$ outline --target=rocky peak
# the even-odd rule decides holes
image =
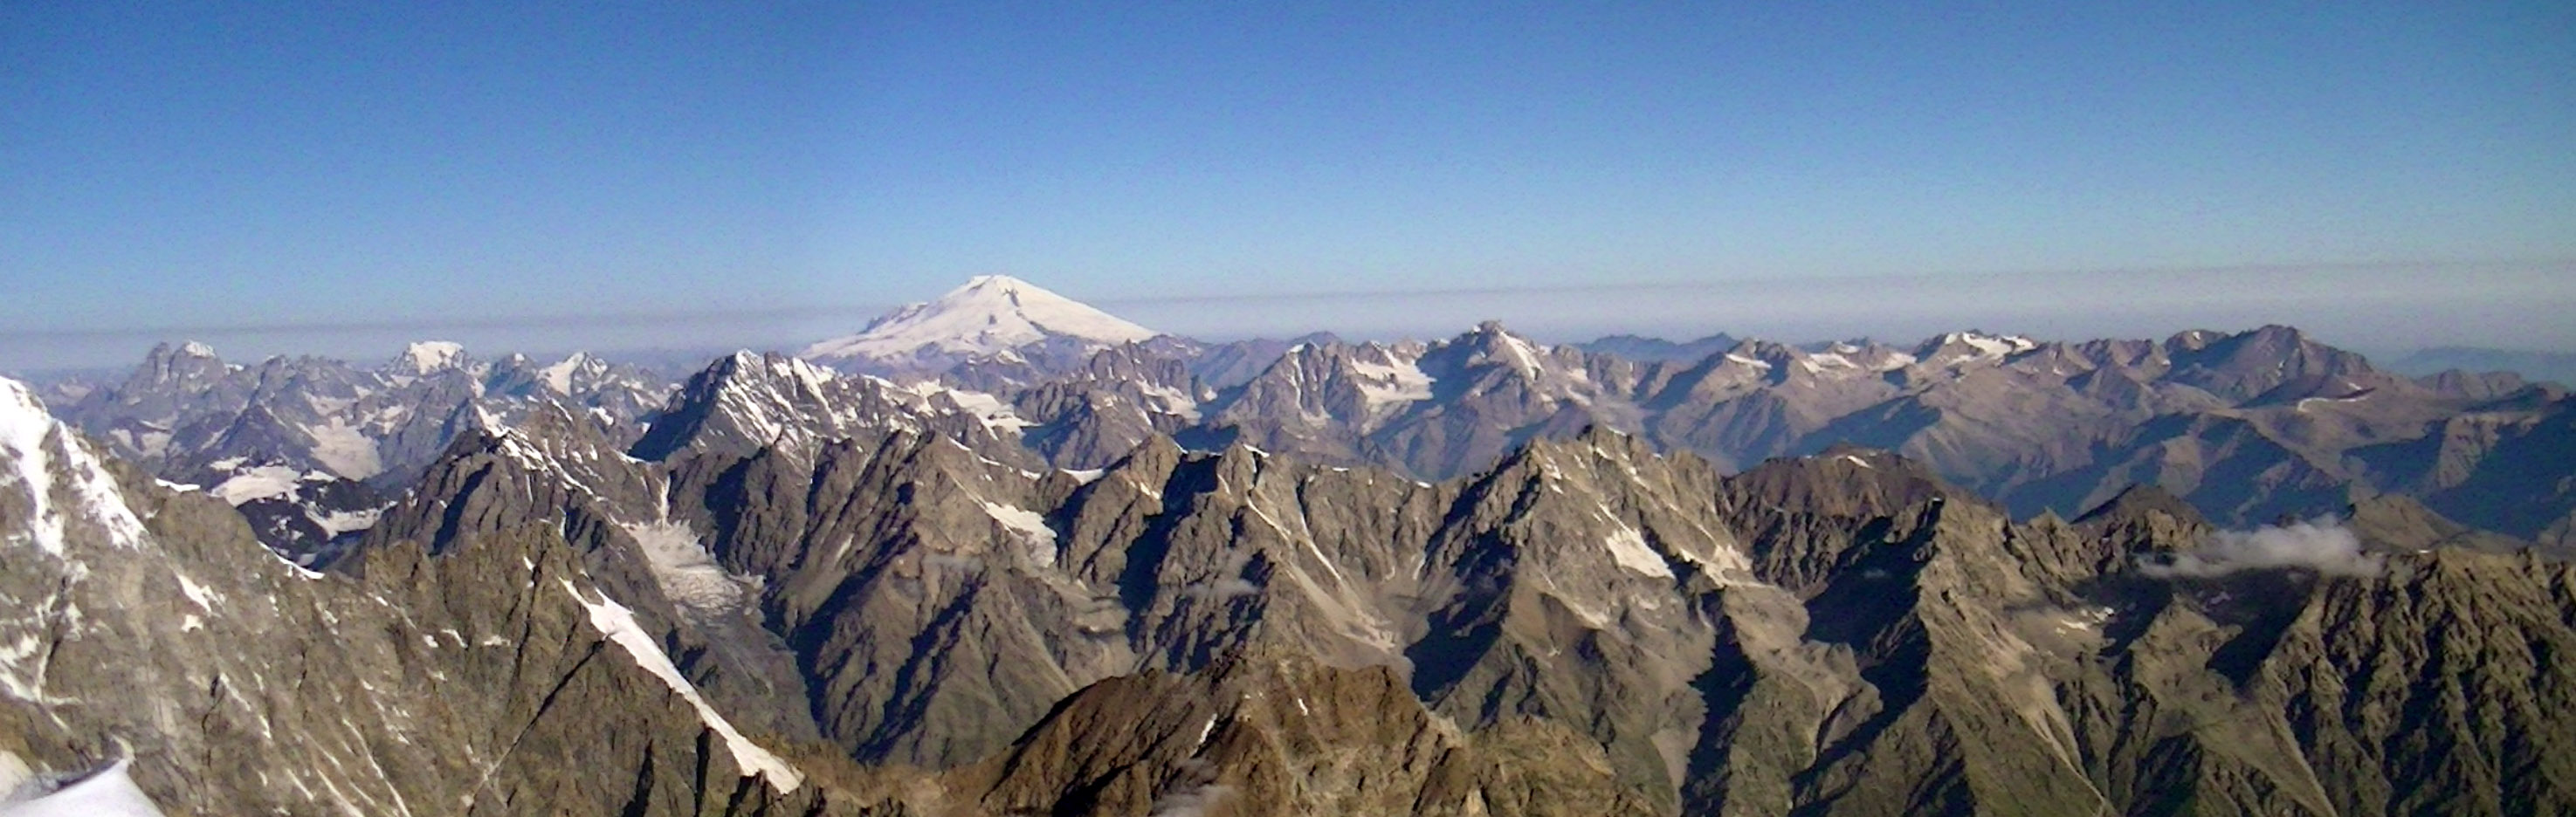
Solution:
[[[1693,363],[1724,352],[1738,345],[1741,340],[1724,333],[1718,333],[1687,342],[1677,343],[1667,339],[1627,334],[1610,335],[1579,345],[1584,351],[1596,354],[1605,354],[1640,363]]]
[[[2186,501],[2167,490],[2151,484],[2143,484],[2124,489],[2111,499],[2085,512],[2074,520],[2078,524],[2118,525],[2158,520],[2157,524],[2205,527],[2207,522],[2201,513]]]
[[[2320,381],[2331,378],[2382,380],[2361,355],[2318,344],[2293,327],[2272,325],[2215,339],[2195,336],[2206,342],[2194,347],[2189,343],[2173,356],[2172,380],[2198,387],[2233,402],[2248,402],[2294,381]]]
[[[1317,332],[1286,340],[1270,339],[1255,339],[1219,344],[1200,349],[1189,355],[1193,372],[1212,388],[1227,389],[1242,385],[1258,375],[1289,350],[1303,346],[1319,346],[1345,342],[1330,332]]]
[[[16,381],[0,377],[0,478],[0,508],[21,524],[0,528],[12,547],[31,545],[60,559],[74,541],[98,538],[126,548],[140,547],[144,527],[125,500],[122,484],[78,433],[53,418],[32,391]]]
[[[821,794],[793,798],[796,773],[728,723],[597,585],[550,530],[493,538],[466,559],[428,559],[418,547],[383,551],[368,579],[316,573],[282,562],[259,545],[232,510],[199,492],[166,489],[99,456],[11,381],[0,382],[0,551],[0,643],[21,654],[0,662],[0,721],[15,725],[0,737],[0,765],[62,772],[101,758],[129,757],[135,787],[160,802],[217,813],[329,810],[398,814],[434,803],[571,813],[697,813],[692,803],[733,801],[735,809],[814,808]]]
[[[2163,344],[2169,354],[2180,354],[2200,351],[2227,337],[2226,333],[2204,329],[2193,329],[2179,332],[2169,337]]]
[[[805,436],[810,425],[829,433],[846,414],[835,410],[829,388],[837,378],[829,370],[787,356],[741,351],[715,360],[685,382],[667,407],[635,445],[632,454],[645,460],[659,460],[684,447],[714,447],[744,455],[792,436]]]
[[[1798,513],[1866,519],[1899,515],[1924,506],[1957,500],[1980,504],[1984,500],[1950,485],[1919,462],[1887,452],[1848,446],[1836,446],[1816,455],[1769,460],[1727,481],[1740,509],[1793,509]]]
[[[1477,325],[1474,329],[1452,340],[1446,345],[1460,355],[1459,364],[1465,368],[1495,367],[1518,373],[1524,377],[1534,378],[1540,375],[1548,356],[1547,351],[1539,345],[1507,330],[1499,321],[1486,321]]]
[[[1018,444],[1019,430],[1027,424],[1008,404],[988,394],[950,388],[928,380],[900,386],[876,377],[842,375],[806,361],[772,353],[741,352],[719,359],[687,381],[629,451],[638,458],[659,461],[685,449],[739,457],[772,446],[808,458],[820,445],[842,439],[873,439],[891,430],[939,433],[996,459],[1025,462],[1033,457]]]
[[[1098,352],[1077,372],[1016,393],[1011,406],[1034,427],[1024,431],[1024,441],[1059,467],[1094,468],[1115,458],[1151,434],[1173,434],[1204,419],[1209,412],[1205,405],[1217,396],[1191,373],[1186,360],[1157,352],[1146,344],[1130,343]]]
[[[1912,354],[1922,365],[1935,369],[1953,369],[1964,366],[2001,362],[2013,356],[2031,351],[2039,346],[2034,340],[2016,335],[1998,335],[1973,330],[1945,334],[1922,342]]]
[[[148,353],[143,364],[138,368],[127,383],[127,388],[152,385],[176,387],[191,391],[200,391],[226,374],[228,369],[211,346],[198,341],[189,341],[176,345],[166,342],[158,344]]]
[[[1425,711],[1389,668],[1337,669],[1288,652],[1233,653],[1188,676],[1154,672],[1105,680],[1076,693],[1006,753],[952,777],[964,794],[994,813],[1046,813],[1072,815],[1197,814],[1653,814],[1649,804],[1620,790],[1599,747],[1554,724],[1523,721],[1471,733]]]

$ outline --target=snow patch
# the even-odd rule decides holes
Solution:
[[[292,569],[297,577],[304,580],[318,580],[322,578],[323,574],[297,562],[288,560],[285,556],[271,551],[271,555],[280,563]],[[306,558],[312,558],[309,554]]]
[[[175,575],[184,596],[201,609],[212,612],[221,599],[220,594],[205,586],[197,583],[183,573]]]
[[[1935,348],[1966,346],[1966,351],[1953,352],[1933,362],[1934,366],[1956,366],[1966,364],[2001,360],[2011,355],[2035,349],[2037,344],[2028,338],[2019,336],[1990,336],[1975,332],[1956,332],[1942,335]]]
[[[570,396],[573,392],[572,375],[590,365],[592,358],[585,352],[576,352],[562,361],[538,370],[539,379],[557,394]]]
[[[1356,354],[1351,358],[1351,366],[1359,378],[1358,386],[1367,405],[1372,408],[1382,405],[1411,403],[1431,398],[1434,379],[1420,369],[1416,361],[1381,352],[1385,359],[1381,362],[1368,360]]]
[[[370,529],[379,521],[383,509],[372,509],[352,511],[335,511],[318,515],[308,509],[305,517],[332,538],[349,532]]]
[[[1161,404],[1160,412],[1180,417],[1186,421],[1194,423],[1202,419],[1198,401],[1182,390],[1168,386],[1147,383],[1139,386],[1140,390],[1148,397],[1157,399]]]
[[[1032,423],[1018,415],[1010,405],[995,395],[983,392],[942,387],[932,381],[914,385],[915,392],[927,398],[935,394],[944,394],[959,410],[975,418],[989,430],[998,434],[1017,433]]]
[[[1804,370],[1812,374],[1821,373],[1826,369],[1853,369],[1858,368],[1851,360],[1841,353],[1829,352],[1809,355],[1798,363]]]
[[[30,780],[19,783],[12,792],[0,796],[0,817],[162,817],[163,813],[129,777],[130,760],[120,759],[99,771],[64,783],[48,780]],[[0,753],[12,765],[23,775],[24,762],[12,753]]]
[[[339,417],[333,417],[327,425],[305,429],[314,441],[313,455],[323,466],[339,476],[354,480],[361,480],[380,474],[383,470],[377,443]]]
[[[1027,509],[985,501],[981,503],[983,510],[992,518],[1014,533],[1026,548],[1032,560],[1041,564],[1051,564],[1054,560],[1056,535],[1045,523],[1043,515]]]
[[[1616,527],[1604,540],[1617,564],[1623,568],[1646,575],[1669,578],[1673,576],[1668,565],[1647,544],[1641,532],[1627,523],[1612,520]]]
[[[294,467],[271,465],[253,468],[230,477],[215,487],[210,493],[236,507],[260,499],[289,497],[295,492],[300,476]]]
[[[1504,348],[1510,358],[1513,365],[1526,376],[1535,376],[1541,368],[1540,360],[1544,353],[1532,344],[1518,336],[1506,331],[1500,333],[1500,338],[1504,343]]]
[[[1204,748],[1217,723],[1217,716],[1211,715],[1203,725],[1195,741],[1194,748]]]
[[[714,710],[682,675],[656,641],[641,628],[630,609],[603,595],[594,603],[568,580],[558,581],[569,594],[588,611],[591,625],[627,652],[636,664],[662,681],[694,707],[704,724],[721,737],[743,776],[761,776],[783,793],[795,791],[802,783],[801,775],[784,760],[748,740],[719,713]]]
[[[735,609],[742,604],[744,593],[742,586],[722,569],[691,527],[681,522],[663,521],[654,523],[621,525],[638,543],[657,582],[671,599],[688,606],[709,610]]]

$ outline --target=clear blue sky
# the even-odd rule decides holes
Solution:
[[[1965,324],[2072,337],[2293,321],[2365,349],[2438,342],[2576,349],[2576,5],[2527,3],[1347,4],[1262,9],[995,4],[2,3],[0,17],[0,368],[130,361],[161,335],[203,336],[237,358],[288,350],[388,356],[401,337],[456,337],[482,349],[791,344],[853,329],[884,306],[933,296],[973,274],[1010,273],[1167,330],[1217,337],[1323,328],[1370,335],[1443,336],[1488,315],[1558,341],[1608,332],[1909,336]]]

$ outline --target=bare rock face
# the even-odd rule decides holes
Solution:
[[[1566,438],[1593,424],[1636,433],[1664,450],[1690,450],[1729,470],[1849,444],[1897,452],[2023,516],[2079,514],[2136,485],[2157,485],[2233,526],[2327,512],[2374,493],[2405,493],[2478,526],[2526,538],[2561,537],[2575,505],[2563,456],[2568,398],[2553,387],[2493,379],[2410,379],[2375,369],[2366,360],[2277,325],[2235,334],[2194,331],[2162,341],[2047,342],[1970,332],[1952,333],[1906,348],[1863,342],[1793,346],[1746,340],[1693,357],[1624,358],[1612,351],[1635,346],[1544,347],[1491,325],[1432,345],[1327,344],[1292,349],[1259,375],[1211,400],[1210,423],[1181,432],[1182,439],[1244,442],[1321,462],[1386,466],[1425,478],[1452,478],[1480,470],[1533,438]]]
[[[54,407],[64,420],[90,434],[110,453],[175,483],[201,486],[245,510],[260,541],[292,558],[324,562],[347,548],[393,497],[408,487],[460,436],[526,422],[538,414],[568,412],[616,440],[631,441],[670,391],[671,383],[647,371],[581,354],[547,365],[514,355],[494,365],[477,362],[453,344],[421,343],[385,366],[365,368],[330,359],[273,357],[254,366],[228,365],[204,344],[160,344],[128,378]]]
[[[2454,372],[2409,380],[2280,325],[2233,333],[2190,331],[2162,340],[2050,341],[1959,331],[1905,346],[1863,341],[1793,345],[1718,337],[1677,346],[1616,339],[1581,347],[1541,345],[1492,323],[1435,343],[1348,343],[1328,336],[1214,345],[1150,333],[1015,281],[988,279],[892,322],[908,328],[829,357],[850,374],[782,356],[743,353],[714,360],[685,387],[584,354],[547,364],[513,355],[487,365],[450,344],[423,344],[374,369],[314,358],[279,358],[248,367],[225,364],[203,345],[161,346],[124,382],[83,391],[64,416],[159,477],[246,497],[283,470],[360,484],[361,490],[298,490],[250,508],[263,541],[292,557],[327,560],[354,543],[352,534],[463,435],[521,426],[556,406],[594,425],[628,454],[658,462],[685,450],[740,457],[770,446],[809,454],[825,442],[902,430],[950,437],[987,458],[1025,468],[1102,469],[1154,435],[1209,451],[1237,442],[1318,464],[1388,468],[1420,479],[1453,479],[1486,470],[1533,439],[1567,439],[1594,425],[1630,432],[1665,451],[1693,451],[1725,472],[1850,444],[1898,453],[2024,517],[2081,514],[2140,484],[2159,486],[2228,526],[2327,513],[2376,494],[2404,494],[2466,524],[2544,543],[2576,545],[2576,486],[2565,451],[2576,412],[2562,386]]]
[[[959,812],[996,814],[1139,815],[1183,812],[1210,815],[1401,814],[1649,815],[1656,811],[1618,785],[1599,747],[1557,724],[1524,720],[1469,733],[1424,710],[1390,668],[1338,669],[1315,664],[1300,655],[1258,651],[1229,655],[1193,675],[1150,673],[1101,681],[1071,696],[1025,737],[989,761],[950,774],[950,796],[969,803]]]
[[[2218,534],[2191,504],[2151,486],[2133,489],[2072,523],[2049,516],[2022,524],[1914,460],[1856,447],[1770,463],[1732,478],[1694,457],[1658,455],[1644,438],[1600,429],[1529,444],[1484,474],[1435,485],[1372,469],[1316,466],[1241,444],[1195,453],[1154,437],[1100,471],[1035,473],[993,460],[949,438],[903,432],[737,457],[711,451],[631,466],[659,490],[654,511],[699,531],[720,568],[758,584],[762,625],[792,653],[820,739],[855,758],[951,770],[890,773],[873,792],[921,808],[1147,813],[1205,793],[1261,790],[1260,802],[1314,803],[1250,770],[1309,762],[1181,747],[1167,710],[1205,717],[1216,700],[1252,694],[1218,680],[1283,654],[1400,684],[1402,701],[1467,734],[1533,728],[1590,749],[1618,792],[1662,813],[2153,812],[2180,801],[2217,813],[2389,809],[2404,774],[2328,772],[2316,734],[2381,746],[2396,737],[2367,719],[2328,726],[2307,691],[2260,691],[2267,677],[2321,685],[2302,649],[2342,655],[2361,631],[2299,622],[2436,570],[2466,570],[2527,591],[2488,611],[2517,631],[2567,632],[2562,576],[2511,541],[2470,533],[2417,505],[2382,499],[2353,509],[2352,569],[2275,562],[2236,571],[2183,560]],[[2528,766],[2522,738],[2451,743],[2468,770]],[[2498,712],[2500,735],[2558,729],[2559,710],[2534,705]],[[506,518],[584,528],[555,498]],[[2500,812],[2559,802],[2547,781],[2493,805]],[[705,652],[689,671],[720,691],[728,659]],[[564,497],[575,491],[497,481],[499,496]],[[1592,774],[1562,763],[1485,780]],[[646,512],[604,490],[601,515]],[[1348,735],[1369,746],[1403,736]]]
[[[566,409],[458,437],[348,555],[314,578],[256,548],[223,502],[155,486],[43,433],[8,450],[46,475],[0,480],[1,644],[0,748],[60,769],[145,744],[134,770],[156,797],[185,781],[223,781],[227,807],[364,810],[604,811],[1158,814],[1429,813],[2527,814],[2576,810],[2567,650],[2576,649],[2576,574],[2527,540],[2473,530],[2405,497],[2357,497],[2333,520],[2248,528],[2202,511],[2220,494],[2324,501],[2342,482],[2280,441],[2297,429],[2382,427],[2293,422],[2368,372],[2284,334],[2069,348],[1964,333],[1912,348],[1741,346],[1715,364],[1643,369],[1525,343],[1495,328],[1445,345],[1291,350],[1243,391],[1324,416],[1381,423],[1318,461],[1267,446],[1327,440],[1251,429],[1205,451],[1095,411],[1193,385],[1187,371],[1139,345],[1100,352],[1097,381],[1004,404],[931,382],[903,386],[746,354],[711,366],[632,447]],[[2085,391],[2127,413],[2229,405],[2163,424],[2158,464],[2197,488],[2127,487],[2070,521],[2048,512],[2026,522],[1947,477],[2020,438],[1983,420],[2038,408],[1969,392],[2088,366]],[[1809,380],[1852,404],[1898,392],[1896,451],[1833,446],[1725,475],[1719,463],[1665,448],[1629,407],[1678,406],[1621,394],[1736,401]],[[1145,435],[1096,469],[1056,470],[1009,453],[1027,431],[1089,410],[1091,441]],[[1800,440],[1851,415],[1784,403],[1710,424],[1742,439]],[[1454,464],[1490,445],[1498,460],[1440,483],[1359,463],[1384,444]],[[1511,421],[1479,427],[1454,403],[1389,409],[1419,384],[1401,364]],[[258,730],[302,776],[233,760]],[[2486,452],[2447,480],[2513,460]]]
[[[976,442],[979,448],[1003,450],[986,443],[999,434],[1012,434],[1021,423],[997,399],[985,394],[948,389],[927,382],[911,389],[875,377],[846,375],[818,365],[780,355],[742,352],[717,360],[688,380],[632,448],[633,456],[660,461],[683,451],[743,455],[769,448],[806,452],[830,440],[891,430],[938,431]]]
[[[1099,352],[1073,373],[1019,393],[1013,404],[1037,425],[1023,430],[1022,442],[1062,468],[1096,469],[1113,462],[1151,436],[1171,436],[1202,421],[1202,404],[1217,394],[1191,372],[1185,358],[1159,353],[1147,344],[1131,343]]]
[[[654,814],[811,812],[830,796],[710,707],[627,609],[601,588],[552,529],[522,529],[496,534],[436,558],[410,544],[372,549],[365,577],[318,574],[281,561],[255,541],[237,515],[215,498],[161,488],[49,418],[12,382],[0,381],[0,473],[0,645],[0,751],[33,769],[72,770],[113,758],[132,758],[131,779],[171,813],[625,813]]]

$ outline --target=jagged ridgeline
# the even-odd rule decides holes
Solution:
[[[1494,326],[1435,344],[1204,344],[1147,333],[1008,279],[988,279],[820,349],[831,361],[734,354],[675,384],[585,356],[552,366],[484,364],[429,344],[351,381],[310,360],[236,370],[188,346],[162,349],[133,383],[69,396],[86,436],[15,382],[0,384],[0,788],[63,800],[128,784],[171,814],[2576,814],[2576,573],[2554,556],[2565,535],[2564,394],[2502,376],[2406,381],[2284,330],[2075,345],[1962,333],[1913,347],[1619,342],[1624,354],[1535,344]],[[298,519],[364,513],[318,540],[272,537],[247,495],[281,480]],[[305,486],[337,481],[373,492],[333,511]],[[936,334],[971,307],[987,334]],[[337,472],[366,450],[382,471]]]

